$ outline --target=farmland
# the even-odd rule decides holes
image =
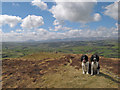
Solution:
[[[60,42],[51,42],[47,43],[46,41],[46,43],[36,42],[3,42],[3,44],[2,49],[3,47],[2,56],[4,58],[13,58],[20,57],[31,54],[39,52],[59,52],[73,54],[92,54],[97,53],[98,55],[110,58],[118,58],[118,41],[116,40],[99,40],[97,41],[76,41]]]

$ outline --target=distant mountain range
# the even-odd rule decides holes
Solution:
[[[89,37],[91,38],[87,37],[82,37],[78,38],[73,38],[59,39],[54,39],[44,40],[38,41],[31,39],[24,42],[39,42],[43,43],[46,42],[55,42],[68,41],[91,41],[104,40],[113,40],[111,39],[115,40],[113,39],[118,40],[118,37]]]

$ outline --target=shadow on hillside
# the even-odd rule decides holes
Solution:
[[[99,76],[104,76],[104,77],[113,81],[117,83],[120,83],[120,81],[113,79],[112,77],[101,72],[100,72]]]

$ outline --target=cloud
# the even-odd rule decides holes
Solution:
[[[57,21],[59,20],[54,20],[53,25],[58,25],[61,24]]]
[[[116,28],[112,27],[113,28],[100,27],[96,29],[96,31],[92,31],[90,35],[96,37],[117,37],[118,35],[118,30],[117,32]],[[96,34],[93,33],[95,32]]]
[[[83,2],[83,0],[75,0],[77,1],[73,0],[53,0],[56,2]],[[97,2],[97,0],[84,0],[84,2]]]
[[[2,42],[2,29],[0,29],[0,42]]]
[[[22,28],[31,29],[39,27],[44,24],[43,17],[42,16],[28,15],[27,17],[23,19],[23,21],[21,25]]]
[[[65,32],[65,33],[66,38],[76,38],[81,36],[82,34],[81,30],[82,31],[83,30],[76,29],[75,30],[71,30],[67,32]],[[82,35],[82,37],[83,37],[83,36]]]
[[[64,25],[64,21],[62,20],[54,20],[53,25]]]
[[[84,30],[79,29],[71,30],[67,32],[65,32],[66,34],[64,35],[70,38],[83,37],[90,37],[88,38],[93,37],[117,37],[118,35],[118,30],[115,29],[117,28],[113,28],[112,26],[112,28],[100,27],[95,30],[86,29]]]
[[[98,21],[102,18],[101,17],[99,13],[95,13],[97,14],[94,14],[94,21]]]
[[[55,31],[59,31],[66,30],[70,30],[72,28],[61,26],[63,25],[57,25],[59,26],[54,26],[56,27],[52,30]]]
[[[104,14],[110,16],[110,17],[116,19],[114,20],[118,20],[118,2],[114,2],[114,3],[109,5],[104,8],[106,9],[104,13]],[[120,11],[119,10],[119,12],[120,12]]]
[[[115,22],[116,28],[117,26],[116,30],[120,30],[120,24],[116,23]]]
[[[2,29],[0,29],[0,33],[2,33]]]
[[[33,0],[32,3],[32,5],[36,6],[43,10],[46,10],[47,8],[47,4],[43,2],[40,0]]]
[[[86,29],[85,30],[79,29],[71,29],[67,31],[63,32],[57,32],[49,31],[43,28],[39,28],[34,30],[35,31],[30,31],[20,30],[18,30],[23,32],[20,32],[14,31],[8,32],[6,33],[2,32],[2,37],[3,41],[26,41],[31,39],[34,40],[39,41],[43,40],[58,39],[73,38],[88,37],[88,38],[95,37],[118,37],[118,30],[115,28],[114,27],[110,28],[102,27],[97,28],[96,30]]]
[[[0,42],[2,38],[2,29],[0,29]]]
[[[56,6],[55,4],[49,11],[54,15],[52,16],[58,20],[68,20],[74,22],[87,23],[93,21],[98,21],[102,18],[101,17],[99,13],[93,13],[93,9],[96,4],[96,2],[56,2]]]
[[[8,24],[10,27],[13,27],[18,24],[16,23],[20,23],[22,20],[19,16],[15,16],[5,15],[0,15],[0,26]]]
[[[45,34],[49,33],[46,29],[40,28],[41,29],[37,29],[37,32],[41,35],[47,35]]]
[[[2,41],[21,41],[23,39],[20,40],[18,36],[21,34],[13,31],[10,32],[5,33],[3,31],[2,33]]]
[[[16,32],[22,32],[24,30],[18,29],[17,28]]]

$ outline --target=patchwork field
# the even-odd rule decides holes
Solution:
[[[47,43],[49,42],[44,43],[38,42],[3,42],[2,47],[3,48],[2,53],[2,58],[11,58],[22,57],[27,55],[32,54],[39,52],[60,52],[70,54],[92,54],[96,53],[101,56],[103,56],[109,58],[119,58],[118,51],[119,51],[118,48],[119,43],[118,40],[99,40],[97,41],[75,41],[59,42],[51,42]]]

